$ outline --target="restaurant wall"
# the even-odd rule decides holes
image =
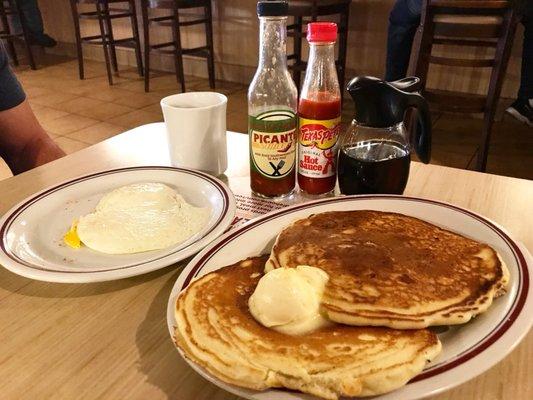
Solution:
[[[246,84],[250,82],[256,67],[258,52],[258,23],[255,11],[256,0],[215,0],[213,4],[214,42],[215,46],[217,78]],[[349,41],[347,61],[347,78],[359,74],[383,76],[384,71],[388,14],[395,0],[354,0],[351,4]],[[489,71],[480,69],[431,67],[429,78],[429,87],[475,93],[486,93]],[[75,55],[73,24],[68,0],[39,0],[47,31],[61,43],[54,52]],[[502,93],[503,97],[511,98],[515,96],[519,81],[522,32],[523,27],[519,26]],[[184,46],[197,46],[202,44],[204,40],[203,28],[197,27],[186,27],[182,34]],[[185,65],[186,74],[198,76],[207,76],[206,61],[186,58]],[[173,72],[174,64],[171,55],[152,55],[151,62],[154,68]],[[168,27],[156,27],[151,29],[153,42],[171,40]],[[98,60],[103,60],[102,48],[97,46],[84,45],[85,57]],[[121,49],[118,53],[120,64],[136,65],[133,51],[129,49]],[[114,21],[116,37],[122,37],[130,34],[129,24],[119,21]],[[96,21],[82,21],[83,32],[87,34],[92,32],[96,33],[98,28]],[[479,49],[464,56],[483,56],[485,49]],[[449,49],[457,53],[465,53],[459,49]],[[139,24],[141,19],[139,6]]]

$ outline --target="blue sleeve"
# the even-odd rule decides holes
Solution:
[[[21,85],[20,84],[11,69],[8,62],[8,57],[2,41],[0,41],[0,111],[8,110],[22,103],[26,97]]]

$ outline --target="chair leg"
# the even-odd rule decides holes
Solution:
[[[294,69],[292,73],[293,80],[295,83],[298,92],[300,92],[301,75],[301,71],[299,68],[302,60],[301,56],[302,50],[302,44],[303,18],[301,17],[295,17],[294,22],[295,27],[294,32],[293,42],[294,54],[295,57],[294,62]]]
[[[345,82],[346,59],[347,47],[347,43],[349,28],[349,4],[345,10],[340,16],[340,25],[341,33],[339,36],[339,44],[338,67],[339,76],[338,76],[341,93],[341,98],[342,100],[345,90],[344,86]]]
[[[19,65],[18,59],[12,37],[8,36],[11,35],[11,30],[7,16],[5,12],[4,4],[2,0],[0,0],[0,18],[3,28],[1,32],[6,34],[7,38],[5,39],[7,43],[7,49],[10,57],[14,65],[17,66]]]
[[[81,38],[80,25],[78,16],[77,7],[75,0],[70,0],[72,16],[73,18],[75,35],[77,55],[79,72],[79,77],[82,81],[84,78],[84,65],[82,43]]]
[[[133,37],[135,45],[135,52],[137,64],[137,68],[139,76],[143,77],[143,67],[141,50],[140,45],[140,38],[138,26],[138,22],[137,18],[135,0],[130,0],[129,4],[129,8],[131,15],[130,19],[131,21]]]
[[[107,1],[103,1],[103,15],[102,15],[105,25],[104,26],[108,40],[108,47],[110,52],[111,58],[111,64],[114,72],[118,74],[118,66],[115,45],[113,31],[112,21],[110,17],[109,5]]]
[[[144,88],[145,92],[149,92],[150,65],[150,47],[149,30],[150,26],[148,18],[148,5],[146,0],[142,0],[141,2],[142,22],[143,26],[144,46]]]
[[[9,54],[14,66],[19,66],[19,62],[15,47],[12,39],[7,39],[8,50]]]
[[[174,11],[174,17],[172,27],[172,32],[175,49],[175,58],[174,56],[175,64],[176,76],[177,80],[181,83],[181,88],[182,92],[186,91],[184,74],[183,65],[183,57],[182,52],[181,37],[179,23],[179,14],[178,9],[176,4]]]
[[[96,7],[98,19],[104,54],[109,85],[113,85],[113,80],[110,62],[110,59],[108,45],[108,38],[104,24],[104,19],[102,7],[100,2],[96,2]]]
[[[486,113],[484,119],[480,145],[478,150],[477,155],[475,170],[481,172],[485,172],[487,163],[489,149],[493,123],[493,116],[491,116]]]
[[[504,16],[502,27],[503,34],[499,39],[496,49],[495,58],[496,62],[492,70],[487,97],[487,101],[484,119],[484,124],[481,139],[480,147],[476,163],[476,170],[485,172],[486,168],[488,153],[493,122],[507,66],[516,29],[517,21],[512,9],[509,9]]]
[[[215,73],[214,56],[213,33],[212,21],[211,2],[208,2],[208,4],[205,8],[205,14],[207,20],[205,30],[206,28],[206,42],[209,49],[207,58],[208,70],[209,84],[211,89],[215,89]]]
[[[18,2],[14,2],[15,4],[17,15],[19,18],[25,45],[29,64],[32,71],[37,69],[29,41],[29,34],[26,23],[25,18],[21,10]]]
[[[425,90],[427,76],[429,69],[429,60],[431,56],[434,32],[434,23],[427,7],[427,2],[424,0],[422,10],[421,20],[417,33],[419,37],[419,41],[415,43],[419,46],[414,48],[414,56],[413,69],[409,74],[419,77],[421,81],[421,91]]]

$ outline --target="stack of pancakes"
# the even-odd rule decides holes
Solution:
[[[367,396],[381,394],[401,387],[420,372],[440,351],[441,345],[436,335],[425,328],[429,326],[465,323],[474,316],[487,310],[493,299],[504,292],[508,282],[508,271],[494,250],[488,246],[414,218],[399,214],[371,211],[324,212],[295,222],[280,233],[270,255],[248,259],[220,269],[196,280],[180,294],[176,304],[176,342],[186,356],[223,381],[246,388],[261,390],[273,387],[283,387],[309,393],[327,399],[336,399],[340,396]],[[322,298],[321,313],[336,324],[299,336],[286,335],[263,326],[254,319],[248,308],[248,301],[264,272],[274,268],[292,268],[299,265],[310,265],[324,270],[330,276]]]
[[[429,326],[459,324],[467,322],[474,316],[487,310],[495,296],[503,292],[508,283],[509,273],[494,250],[490,247],[415,218],[399,214],[374,211],[348,211],[317,214],[295,222],[280,233],[273,248],[266,269],[307,265],[319,267],[330,275],[322,305],[324,311],[332,321],[354,325],[386,326],[399,329],[425,328]]]

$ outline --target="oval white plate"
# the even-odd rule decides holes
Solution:
[[[234,198],[229,189],[219,180],[201,172],[173,167],[130,167],[100,172],[67,181],[31,196],[14,207],[0,219],[0,264],[15,273],[33,279],[54,282],[66,282],[75,283],[114,280],[142,274],[171,265],[196,253],[224,232],[230,225],[234,217],[236,208]],[[74,219],[91,212],[103,195],[121,186],[141,182],[156,182],[163,183],[174,189],[184,197],[186,201],[195,206],[210,208],[210,217],[204,229],[186,241],[165,249],[126,255],[110,255],[97,252],[83,246],[79,249],[73,249],[63,245],[62,238]]]
[[[422,373],[401,389],[379,397],[380,400],[389,399],[411,400],[433,395],[451,388],[477,376],[498,362],[514,348],[530,329],[532,322],[533,302],[530,290],[532,278],[528,269],[532,262],[525,248],[521,247],[500,227],[483,217],[455,206],[430,200],[400,196],[371,196],[351,196],[325,199],[294,206],[267,214],[227,233],[202,251],[184,268],[172,290],[167,309],[167,322],[170,334],[174,335],[174,304],[179,293],[195,278],[248,257],[268,253],[279,231],[293,221],[315,213],[330,211],[363,209],[396,212],[416,217],[490,245],[497,250],[509,268],[511,276],[508,293],[495,301],[488,311],[467,324],[453,327],[439,334],[443,347],[442,353]],[[314,397],[298,393],[274,389],[261,392],[244,389],[222,382],[186,358],[188,363],[202,376],[219,387],[247,399],[266,400],[280,400],[313,399]]]

